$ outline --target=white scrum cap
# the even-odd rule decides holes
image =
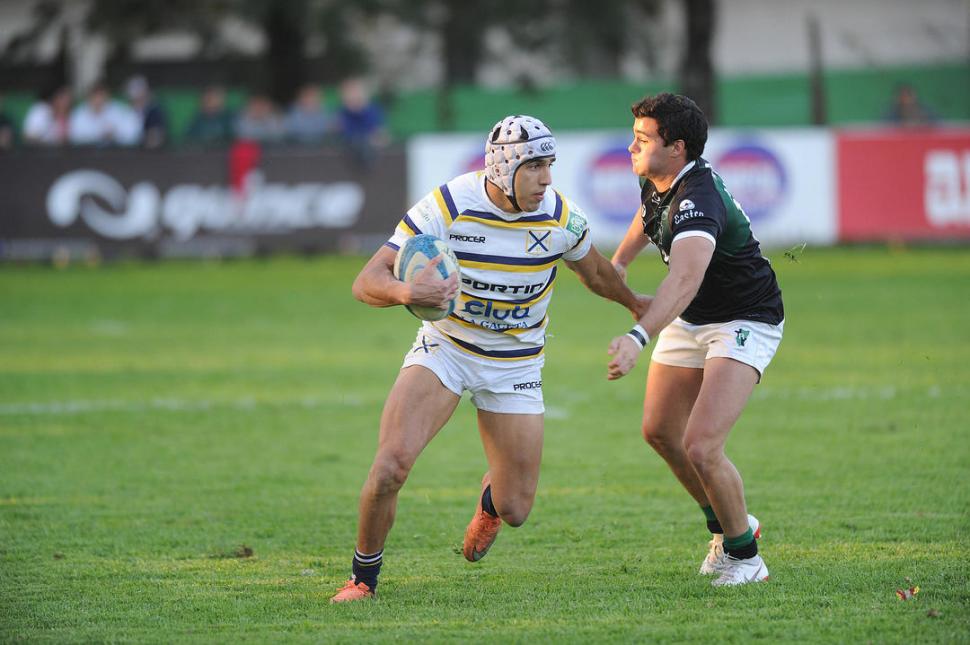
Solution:
[[[539,120],[533,117],[522,115],[511,115],[495,124],[486,141],[485,150],[485,161],[486,177],[495,184],[515,203],[514,186],[515,174],[521,164],[539,158],[552,157],[556,156],[556,143],[549,128]]]

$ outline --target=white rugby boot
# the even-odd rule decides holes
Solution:
[[[723,534],[713,534],[709,546],[709,551],[699,568],[699,574],[704,575],[712,575],[718,572],[726,556],[723,547]],[[759,539],[761,534],[759,521],[753,515],[748,514],[748,522],[755,538]]]
[[[739,559],[726,555],[719,569],[720,576],[711,582],[712,586],[736,586],[749,583],[769,580],[769,571],[760,555],[745,559]]]

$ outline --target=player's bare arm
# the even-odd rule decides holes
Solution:
[[[650,242],[649,237],[644,234],[642,220],[642,205],[634,215],[630,225],[621,242],[612,256],[611,262],[618,274],[625,282],[627,275],[627,267],[634,261],[637,256]]]
[[[645,341],[657,334],[683,312],[697,294],[714,251],[714,246],[708,239],[700,237],[687,237],[676,241],[672,244],[669,265],[670,271],[658,287],[656,294],[646,313],[637,323],[647,334]],[[612,339],[608,352],[614,359],[608,364],[608,380],[621,378],[632,370],[643,348],[632,335],[628,334]]]
[[[566,261],[567,266],[576,273],[583,284],[592,292],[604,298],[617,302],[631,311],[637,320],[644,316],[650,304],[650,297],[637,295],[628,287],[607,259],[592,247],[589,252],[581,259],[577,261]]]
[[[445,279],[441,279],[435,269],[441,258],[435,258],[418,274],[413,282],[406,283],[399,280],[392,274],[396,252],[389,247],[383,246],[372,257],[358,275],[353,284],[352,291],[355,298],[369,305],[377,307],[387,307],[397,305],[414,305],[446,308],[459,289],[457,274]]]

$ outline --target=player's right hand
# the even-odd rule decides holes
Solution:
[[[621,378],[633,369],[642,350],[632,338],[628,335],[624,335],[615,338],[612,340],[608,349],[608,354],[613,356],[613,360],[608,364],[608,380],[615,380]]]
[[[437,266],[442,260],[441,255],[434,258],[422,269],[417,273],[409,284],[410,288],[409,304],[446,309],[457,294],[459,288],[458,279],[458,274],[453,274],[446,279],[441,278]]]

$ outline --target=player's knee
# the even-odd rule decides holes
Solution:
[[[722,447],[719,443],[696,439],[686,438],[684,442],[684,449],[690,462],[697,472],[702,474],[708,471],[723,458],[723,453]]]
[[[511,527],[519,527],[525,523],[530,513],[532,504],[528,501],[517,499],[502,502],[496,505],[496,510],[503,521]]]
[[[661,454],[666,454],[672,451],[676,451],[681,449],[681,440],[667,428],[661,424],[656,423],[649,420],[645,420],[642,425],[642,435],[646,442],[657,452]]]
[[[516,509],[517,510],[504,512],[499,509],[499,515],[506,524],[514,528],[522,526],[526,521],[529,514],[528,510],[523,511]]]
[[[394,455],[387,455],[378,458],[371,469],[370,478],[374,492],[379,496],[394,493],[401,489],[406,481],[410,470],[410,464]]]

